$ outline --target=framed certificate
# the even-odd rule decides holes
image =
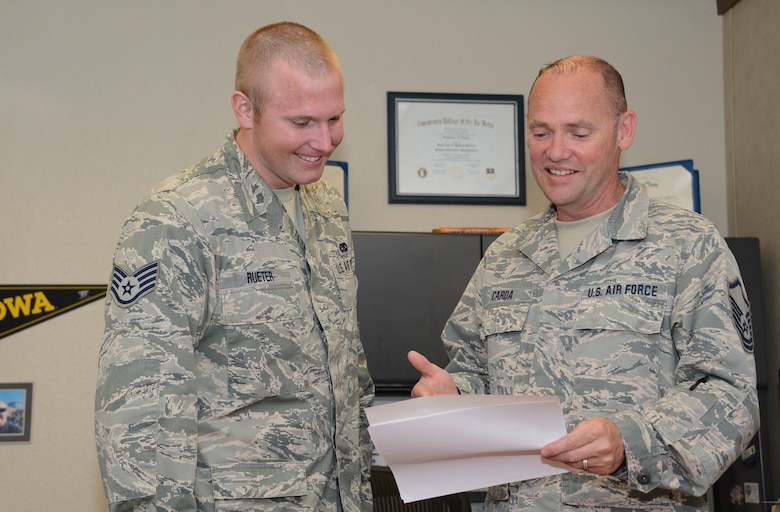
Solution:
[[[621,168],[621,170],[632,172],[633,176],[647,187],[648,193],[652,198],[664,201],[701,214],[700,199],[699,172],[695,167],[691,159],[646,165]]]
[[[525,161],[523,135],[523,95],[451,94],[387,92],[388,128],[389,203],[424,203],[502,205],[525,205]]]

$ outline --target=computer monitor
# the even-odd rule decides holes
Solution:
[[[356,273],[358,281],[358,317],[369,370],[378,391],[408,390],[419,380],[419,374],[408,362],[406,356],[409,350],[417,350],[437,365],[444,366],[450,361],[441,342],[441,332],[481,258],[481,236],[476,234],[353,232],[356,257]]]

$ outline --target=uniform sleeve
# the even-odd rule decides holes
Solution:
[[[373,497],[370,479],[371,461],[373,453],[373,444],[368,429],[369,423],[364,409],[373,405],[375,394],[375,386],[368,370],[366,355],[361,340],[356,307],[351,309],[348,314],[353,316],[349,324],[354,325],[354,336],[350,341],[356,353],[354,371],[357,375],[359,418],[358,446],[359,456],[359,494],[355,496],[359,501],[360,509],[364,512],[373,512]],[[345,229],[349,234],[350,240],[349,244],[354,247],[354,243],[351,239],[351,233],[346,216],[346,206],[338,208],[344,220]],[[355,281],[354,296],[357,301],[357,281]],[[336,223],[332,222],[326,225],[340,225],[341,222]],[[343,206],[343,201],[339,197],[338,202]]]
[[[373,453],[373,444],[368,431],[369,424],[365,413],[365,409],[373,404],[375,393],[375,387],[373,381],[370,377],[367,366],[366,358],[361,343],[358,343],[359,356],[358,359],[358,382],[361,388],[360,401],[360,448],[362,457],[361,470],[361,498],[362,508],[364,512],[373,512],[373,500],[370,481],[370,477],[371,461]]]
[[[679,357],[675,373],[675,385],[658,400],[612,416],[622,433],[626,454],[627,479],[630,485],[645,492],[659,487],[697,496],[703,495],[739,455],[758,429],[759,416],[748,302],[736,262],[718,233],[711,232],[680,252],[682,265],[671,315],[671,334]]]
[[[204,325],[208,291],[207,276],[213,274],[210,251],[204,237],[195,230],[200,225],[194,215],[188,215],[187,205],[174,206],[175,198],[145,199],[125,225],[115,255],[113,273],[106,304],[105,331],[99,358],[95,424],[98,455],[107,498],[112,511],[145,510],[148,505],[160,511],[195,510],[194,487],[196,464],[197,413],[194,348]]]
[[[484,342],[481,338],[482,301],[479,291],[485,263],[481,261],[445,326],[442,335],[442,341],[451,359],[446,368],[454,380],[460,392],[464,394],[485,394],[489,392],[488,361]]]

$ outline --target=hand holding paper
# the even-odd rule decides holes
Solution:
[[[502,396],[484,395],[454,395],[421,397],[365,409],[370,425],[369,430],[377,450],[393,471],[402,499],[407,502],[510,482],[567,472],[570,468],[562,463],[542,459],[540,452],[541,447],[565,435],[566,431],[559,401],[551,397]]]

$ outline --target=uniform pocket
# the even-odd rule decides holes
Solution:
[[[298,392],[305,386],[301,379],[302,367],[302,356],[300,342],[306,334],[306,323],[302,318],[296,274],[292,269],[281,267],[264,267],[263,270],[225,273],[221,280],[221,312],[225,330],[227,361],[229,368],[229,387],[232,397],[249,402],[265,397]]]
[[[264,462],[247,462],[212,466],[212,476],[215,502],[217,510],[223,511],[250,510],[256,511],[277,510],[287,507],[301,509],[300,498],[308,493],[305,468],[305,464],[299,462],[268,461]]]
[[[483,315],[482,334],[485,340],[489,368],[491,373],[490,392],[494,394],[511,394],[516,386],[523,386],[527,381],[534,356],[534,342],[522,333],[529,313],[530,302],[510,302],[494,303],[485,308]]]
[[[575,409],[582,411],[583,417],[573,412],[569,418],[575,422],[594,413],[603,414],[625,410],[638,404],[655,400],[660,396],[659,381],[659,359],[664,341],[661,333],[667,313],[667,286],[662,284],[644,284],[640,282],[623,281],[618,278],[607,285],[590,285],[582,288],[580,300],[574,327],[579,330],[574,348],[573,393],[575,397]]]
[[[533,294],[533,289],[529,289],[505,287],[498,287],[486,290],[482,298],[484,307],[482,331],[483,337],[501,333],[516,332],[521,330],[525,323]]]
[[[300,307],[298,303],[293,270],[280,268],[273,268],[255,271],[233,272],[224,274],[221,279],[222,285],[220,291],[222,318],[225,325],[262,324],[272,322],[291,322],[300,317]]]
[[[660,332],[666,309],[667,297],[667,286],[663,284],[650,284],[633,282],[615,284],[582,286],[580,293],[580,303],[574,327],[578,329],[629,331],[645,334],[656,334]]]
[[[495,306],[485,310],[483,317],[483,333],[486,337],[491,335],[503,333],[520,331],[525,323],[529,308],[529,303],[515,303],[517,304]]]

